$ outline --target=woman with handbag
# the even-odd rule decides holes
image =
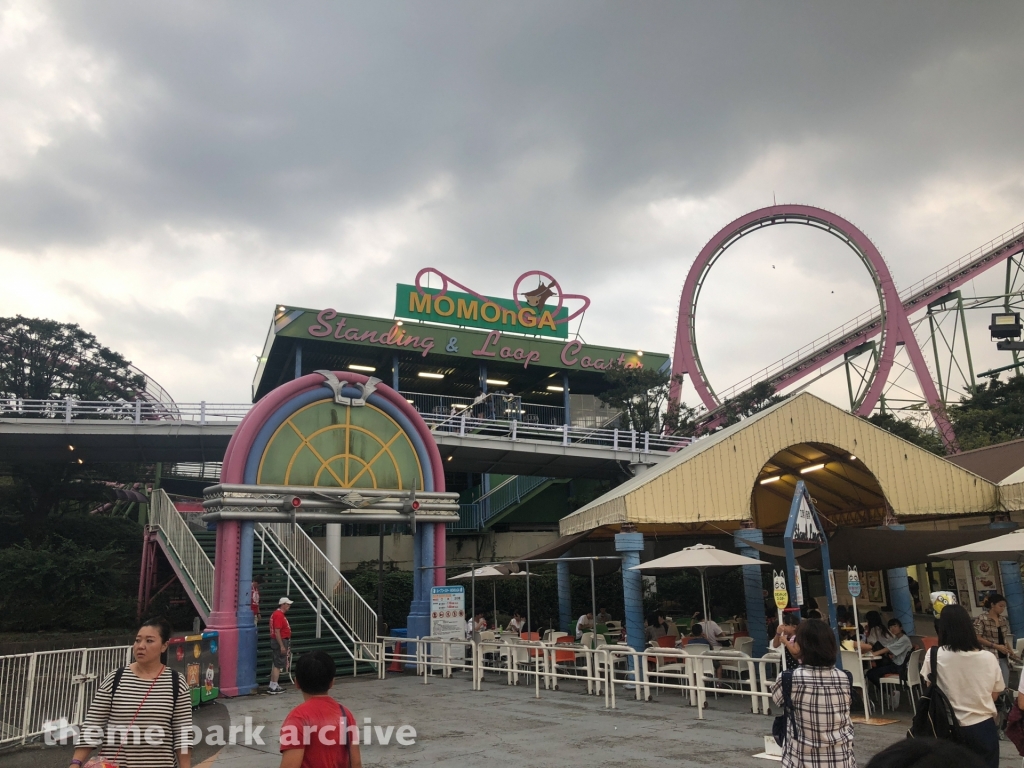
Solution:
[[[190,768],[192,729],[191,697],[186,678],[162,663],[171,634],[171,626],[165,619],[157,618],[145,622],[138,631],[133,647],[135,662],[110,673],[99,686],[82,728],[81,738],[69,768],[117,766],[121,768]],[[95,748],[100,748],[97,756],[84,763]]]
[[[936,621],[938,644],[936,656],[937,684],[949,701],[957,720],[964,745],[980,756],[989,768],[999,768],[999,741],[995,718],[997,713],[994,703],[1004,689],[1004,681],[996,656],[983,650],[968,612],[961,605],[946,605]],[[922,680],[928,680],[932,670],[931,654],[927,654],[921,672]]]
[[[783,768],[798,768],[802,766],[815,766],[821,768],[857,768],[853,747],[854,732],[850,715],[852,689],[849,674],[835,668],[838,651],[833,631],[824,621],[811,619],[800,623],[796,630],[795,641],[799,648],[801,666],[781,674],[772,687],[772,701],[783,708],[787,722],[782,761]]]

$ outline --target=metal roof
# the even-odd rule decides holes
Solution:
[[[935,516],[990,512],[1000,509],[998,489],[993,483],[808,393],[802,393],[697,442],[561,520],[560,534],[567,535],[628,521],[653,531],[692,530],[708,522],[733,527],[752,518],[756,526],[768,529],[779,522],[780,510],[789,506],[785,490],[799,478],[806,481],[819,507],[835,507],[837,518],[845,512],[861,514],[865,523],[873,515],[884,515],[886,502],[897,516]],[[785,482],[763,484],[759,481],[785,474]]]

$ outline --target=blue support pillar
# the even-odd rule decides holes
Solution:
[[[640,565],[640,554],[643,550],[643,533],[620,533],[615,536],[616,551],[622,555],[622,568],[627,644],[636,651],[642,652],[646,644],[643,625],[643,589],[641,572],[630,568]]]
[[[433,563],[434,535],[433,524],[418,524],[414,538],[414,587],[413,598],[407,622],[407,633],[410,638],[428,636],[430,631],[430,588],[433,584]]]
[[[557,562],[557,587],[559,610],[559,622],[561,631],[569,632],[571,628],[573,619],[572,613],[569,562]],[[562,555],[561,557],[571,557],[571,550]]]
[[[302,376],[302,345],[298,342],[295,347],[295,373],[294,378],[297,379]]]
[[[760,566],[746,566],[742,568],[743,576],[748,631],[753,641],[752,656],[761,657],[767,652],[768,641],[764,603],[762,574]],[[736,547],[740,555],[760,560],[759,552],[746,544],[746,542],[763,543],[763,531],[755,528],[746,528],[735,531]]]
[[[903,568],[889,569],[887,573],[890,595],[890,600],[893,610],[894,617],[900,621],[906,634],[911,635],[915,634],[914,609],[912,597],[909,588],[907,569]],[[890,530],[905,530],[905,526],[901,525],[888,526]]]
[[[256,671],[257,631],[251,606],[254,525],[253,521],[240,522],[240,543],[239,552],[237,620],[239,641],[238,646],[237,672],[236,683],[239,691],[238,695],[247,695],[257,688]]]
[[[398,392],[400,387],[399,380],[399,358],[397,354],[393,355],[392,364],[392,389]]]
[[[1019,564],[1015,561],[1000,561],[999,566],[1003,589],[1002,593],[1007,602],[1007,615],[1014,638],[1024,637],[1024,587],[1022,583]],[[990,528],[1011,530],[1014,526],[1009,522],[995,522],[990,524]]]

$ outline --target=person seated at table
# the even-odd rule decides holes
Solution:
[[[591,631],[595,628],[594,616],[593,612],[588,612],[578,618],[576,630],[576,639],[581,640],[584,632]]]
[[[865,643],[861,644],[862,653],[866,653],[878,659],[879,663],[873,668],[865,673],[865,677],[876,689],[880,691],[880,681],[885,675],[895,673],[902,677],[908,660],[913,648],[911,640],[904,632],[901,622],[894,617],[888,623],[889,636],[882,641],[882,647],[879,651]]]
[[[870,611],[865,615],[866,625],[862,642],[870,646],[872,650],[881,650],[884,646],[884,641],[891,638],[891,634],[883,623],[881,612],[875,611]]]
[[[606,607],[601,607],[597,615],[597,623],[602,624],[606,624],[612,620],[612,616],[608,611]]]
[[[653,641],[668,634],[668,626],[663,615],[657,612],[652,612],[645,620],[645,639],[649,642]]]
[[[710,618],[706,618],[703,612],[698,610],[693,615],[693,622],[702,624],[703,632],[709,643],[712,649],[718,649],[722,647],[727,640],[723,640],[723,631],[719,625]]]
[[[702,624],[696,623],[691,627],[690,636],[688,640],[688,645],[706,645],[710,647],[710,643],[704,635]]]
[[[522,632],[525,625],[525,620],[520,610],[516,610],[513,616],[507,626],[507,631],[517,634]]]
[[[841,604],[836,606],[836,611],[837,623],[839,627],[849,626],[849,624],[852,620],[848,613],[848,610],[846,606]]]
[[[474,632],[482,632],[487,630],[487,622],[483,612],[478,612],[473,618],[467,621],[466,634],[467,639],[471,639]]]

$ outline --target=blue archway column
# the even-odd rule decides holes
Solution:
[[[913,609],[913,601],[909,588],[908,575],[905,567],[886,570],[887,574],[890,593],[890,599],[893,610],[894,617],[900,621],[906,634],[911,635],[916,634]],[[889,530],[906,530],[905,525],[889,525]]]
[[[240,525],[240,535],[237,601],[236,615],[238,628],[238,645],[237,678],[238,695],[247,695],[257,688],[256,672],[257,650],[257,631],[251,607],[252,575],[254,540],[254,521],[242,521]]]
[[[1020,564],[1015,561],[999,561],[1000,572],[1003,588],[1003,594],[1007,602],[1007,612],[1012,634],[1017,638],[1024,636],[1024,587],[1021,579]],[[1014,525],[1010,522],[1001,521],[991,523],[989,527],[993,529],[1013,529]]]
[[[560,631],[569,632],[571,628],[573,619],[572,613],[569,562],[557,562],[557,587],[559,610]],[[562,557],[571,557],[571,550],[562,555]]]
[[[761,566],[743,566],[743,577],[748,631],[753,641],[752,656],[761,657],[767,652],[768,644]],[[735,544],[740,555],[760,560],[759,552],[746,544],[746,542],[763,544],[763,531],[755,528],[743,528],[735,532]]]
[[[413,600],[407,622],[408,638],[424,637],[430,634],[430,589],[434,582],[434,524],[422,523],[417,525],[414,537],[414,585]]]
[[[645,649],[645,640],[643,624],[643,596],[642,577],[640,571],[630,569],[640,564],[640,555],[644,546],[642,533],[616,533],[615,540],[616,552],[620,553],[622,558],[622,572],[624,596],[625,621],[627,634],[627,644],[636,651],[641,652]]]

